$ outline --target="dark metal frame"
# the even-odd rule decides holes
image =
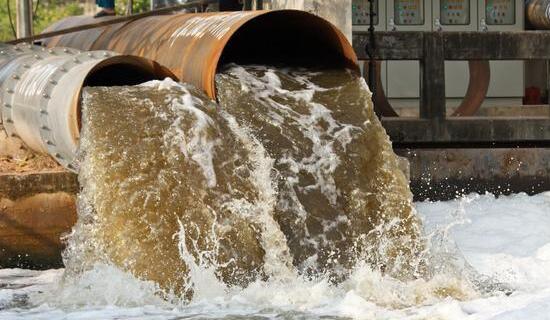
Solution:
[[[446,117],[445,76],[445,60],[550,60],[550,32],[540,31],[500,32],[411,32],[389,31],[374,33],[377,49],[374,53],[375,60],[419,60],[421,72],[420,97],[420,119],[383,118],[383,122],[392,140],[403,147],[433,147],[439,144],[449,146],[454,143],[461,146],[508,146],[513,145],[520,146],[537,144],[548,145],[550,140],[550,118],[526,118]],[[359,60],[368,60],[370,57],[365,49],[369,40],[369,32],[353,32],[353,45]]]
[[[377,49],[374,53],[376,60],[419,60],[421,72],[420,113],[421,118],[445,118],[445,75],[444,60],[550,60],[550,32],[540,31],[506,32],[408,32],[390,31],[388,32],[376,32],[375,38]],[[353,44],[359,60],[368,60],[369,56],[365,49],[370,35],[366,32],[353,32]]]

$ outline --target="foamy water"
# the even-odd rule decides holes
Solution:
[[[74,283],[62,283],[62,270],[33,271],[16,269],[0,269],[0,319],[30,318],[35,319],[109,319],[132,318],[146,319],[265,318],[343,318],[373,319],[547,319],[550,312],[550,257],[550,192],[532,196],[521,194],[496,198],[491,195],[471,195],[453,201],[415,204],[425,226],[425,234],[442,233],[447,235],[448,247],[455,247],[480,277],[484,276],[506,285],[509,291],[496,291],[485,293],[474,293],[462,301],[457,299],[432,297],[410,305],[415,296],[426,297],[432,284],[421,281],[401,282],[385,278],[365,267],[356,269],[349,280],[339,285],[334,285],[324,281],[300,280],[285,283],[269,282],[255,282],[245,290],[226,291],[221,294],[194,300],[187,304],[171,304],[155,295],[155,284],[137,280],[131,275],[111,266],[97,265]],[[401,307],[391,307],[394,301],[405,302]]]
[[[67,238],[68,248],[63,254],[66,270],[0,270],[0,317],[5,318],[148,318],[153,319],[256,318],[459,319],[470,317],[478,319],[505,316],[501,313],[537,316],[543,315],[550,295],[550,280],[546,272],[550,258],[550,195],[500,197],[472,195],[450,202],[413,204],[406,176],[385,132],[373,111],[366,82],[347,70],[313,72],[308,70],[229,65],[216,77],[219,105],[191,86],[167,80],[150,82],[138,87],[90,88],[84,92],[79,181],[82,187],[78,202],[78,223]]]
[[[136,87],[97,87],[84,90],[79,181],[82,188],[78,198],[78,221],[68,238],[68,248],[64,253],[65,281],[79,281],[83,274],[99,264],[115,266],[141,280],[154,282],[152,291],[169,301],[213,298],[228,292],[248,290],[253,286],[298,284],[311,280],[323,285],[345,282],[358,270],[368,268],[397,282],[420,278],[430,281],[441,272],[432,272],[421,231],[420,222],[414,210],[408,182],[383,128],[373,112],[370,93],[363,80],[349,70],[314,72],[309,70],[229,65],[216,76],[219,105],[191,86],[167,80],[150,82]],[[458,273],[456,282],[432,282],[431,295],[463,295],[464,278]],[[409,305],[426,298],[408,292],[406,297],[381,303],[397,306]]]

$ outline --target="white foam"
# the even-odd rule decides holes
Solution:
[[[214,120],[198,107],[202,102],[193,96],[186,87],[171,81],[165,80],[157,84],[159,89],[164,86],[178,86],[181,91],[181,95],[168,96],[169,102],[169,106],[172,112],[177,115],[176,119],[165,133],[164,142],[170,144],[177,143],[183,155],[193,160],[201,168],[208,185],[210,188],[216,186],[217,180],[213,162],[215,146],[220,142],[208,131],[214,130],[215,124]],[[190,116],[194,119],[193,126],[188,135],[181,129],[183,121],[187,120]]]
[[[463,301],[438,297],[433,291],[443,284],[448,284],[452,279],[437,278],[431,281],[400,282],[380,275],[363,266],[358,266],[348,281],[336,287],[323,279],[305,280],[298,277],[291,281],[257,281],[245,289],[227,288],[193,300],[189,305],[172,305],[154,296],[155,286],[138,280],[112,267],[99,265],[75,282],[60,282],[61,270],[31,271],[16,269],[0,270],[0,283],[15,282],[30,286],[14,289],[0,288],[0,302],[9,308],[0,312],[1,319],[29,318],[38,319],[72,318],[89,319],[139,318],[144,319],[184,317],[189,319],[235,317],[262,317],[273,318],[277,316],[311,318],[323,316],[362,319],[522,319],[546,319],[550,311],[550,285],[547,272],[550,241],[550,233],[544,231],[550,227],[550,193],[530,197],[524,194],[497,198],[491,195],[471,195],[455,201],[417,204],[429,232],[455,224],[447,231],[477,271],[499,277],[506,268],[521,270],[524,276],[512,277],[514,292],[509,296],[498,292],[482,296],[473,294]],[[8,307],[17,294],[31,295],[30,305],[22,309]],[[520,239],[519,242],[506,239]]]
[[[292,260],[285,236],[282,232],[279,225],[275,220],[273,216],[274,210],[277,200],[277,194],[272,181],[271,173],[273,169],[274,160],[268,156],[264,148],[247,129],[239,126],[235,118],[231,115],[222,111],[222,115],[227,121],[231,130],[244,146],[250,154],[250,158],[254,164],[254,168],[251,177],[252,182],[259,194],[257,202],[250,208],[246,209],[243,205],[242,201],[228,204],[228,208],[235,214],[240,214],[250,212],[254,215],[253,219],[258,222],[262,229],[260,233],[262,242],[262,246],[265,252],[264,261],[264,270],[267,275],[281,279],[295,276],[294,270],[292,264]]]
[[[253,91],[256,99],[266,102],[272,107],[268,114],[274,123],[283,123],[285,119],[296,122],[304,137],[310,140],[312,144],[312,152],[310,156],[297,161],[292,157],[280,158],[281,163],[288,164],[293,172],[305,171],[315,177],[316,183],[306,187],[309,189],[319,189],[327,198],[331,204],[335,204],[338,193],[333,177],[333,173],[340,164],[340,160],[335,150],[334,142],[338,141],[344,149],[351,141],[353,133],[357,134],[362,129],[352,125],[337,122],[333,117],[331,111],[321,104],[312,101],[316,92],[322,92],[327,90],[318,86],[304,76],[291,75],[301,83],[306,89],[291,91],[283,89],[281,80],[274,69],[260,66],[247,68],[253,68],[265,72],[261,78],[249,73],[244,67],[232,65],[227,72],[238,78],[243,86]],[[307,112],[301,113],[289,107],[274,100],[275,97],[283,97],[303,101],[307,108]],[[288,179],[288,181],[297,183],[297,180]],[[320,123],[327,124],[326,128],[322,127]],[[311,72],[310,76],[315,75]]]

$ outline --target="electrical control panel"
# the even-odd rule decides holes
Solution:
[[[441,25],[469,25],[472,19],[471,20],[470,0],[440,0],[440,21]]]
[[[352,25],[358,25],[356,26],[366,25],[370,25],[370,4],[368,0],[352,0]],[[375,14],[373,24],[378,25],[379,23],[379,0],[373,0],[373,9]]]
[[[439,31],[448,32],[485,31],[514,31],[523,30],[524,1],[519,0],[379,0],[376,4],[381,14],[380,23],[375,30],[384,30],[384,24],[387,31]],[[394,106],[400,106],[417,105],[420,91],[420,70],[418,61],[385,61],[387,76],[384,80],[384,68],[382,76],[387,97]],[[505,101],[515,101],[523,96],[523,61],[491,61],[491,83],[488,91],[487,98],[508,99]],[[453,103],[462,99],[466,92],[469,77],[467,61],[445,61],[446,97]],[[354,24],[354,30],[367,31],[368,25]],[[368,10],[368,1],[354,1],[354,4],[365,3],[364,10]]]
[[[425,19],[424,14],[424,0],[394,0],[394,23],[397,25],[420,25],[424,24]]]
[[[488,25],[513,25],[516,23],[516,19],[515,0],[485,0],[485,20]]]

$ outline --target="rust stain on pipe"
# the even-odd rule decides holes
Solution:
[[[125,54],[137,55],[154,60],[167,67],[182,81],[191,83],[205,91],[211,98],[215,98],[215,74],[222,66],[229,63],[309,66],[327,68],[346,67],[359,72],[355,52],[343,34],[331,23],[313,14],[296,10],[277,10],[271,11],[220,12],[210,13],[186,13],[171,15],[147,17],[127,23],[118,24],[96,30],[88,30],[69,35],[62,35],[43,41],[49,47],[61,45],[88,50],[106,49]],[[56,30],[87,22],[86,17],[74,17],[51,26],[48,31]]]

